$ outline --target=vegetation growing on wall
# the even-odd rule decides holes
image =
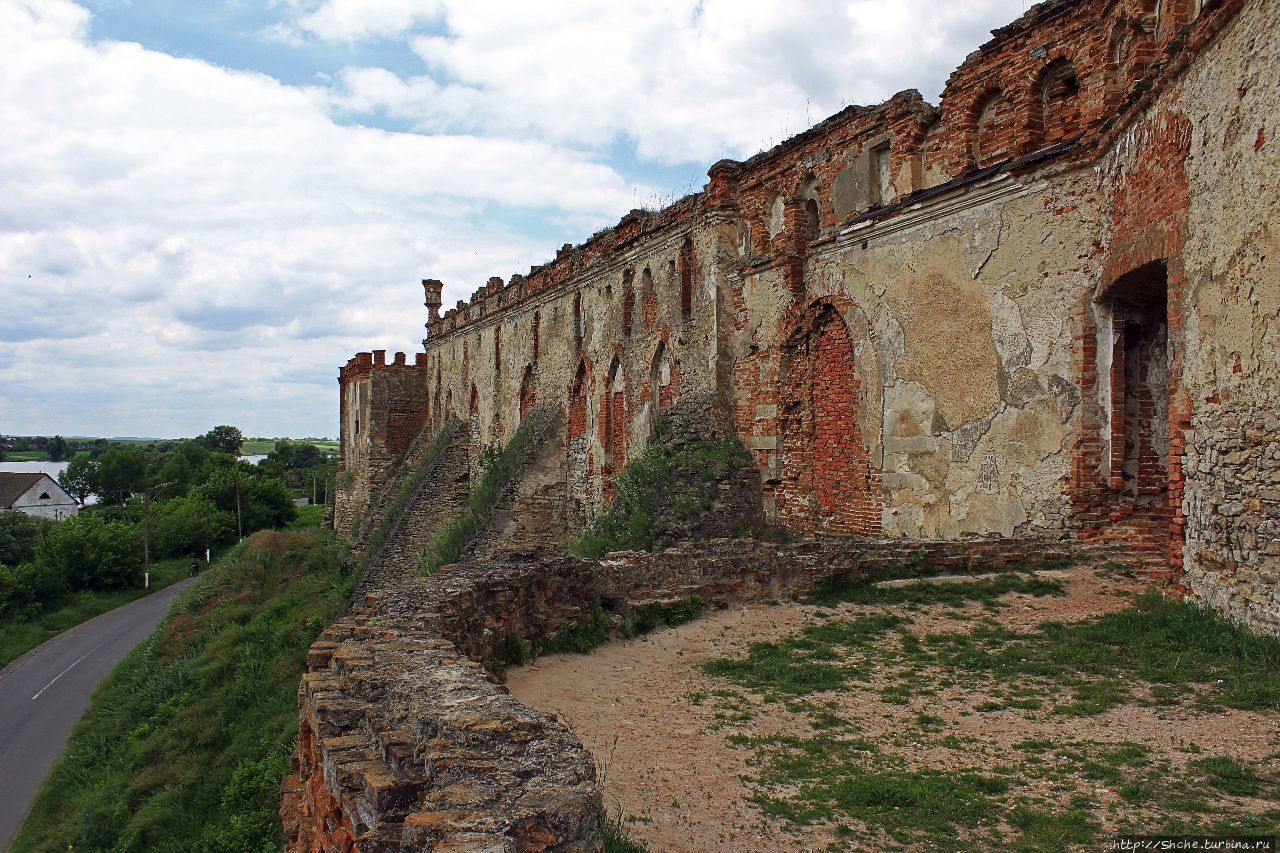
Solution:
[[[283,841],[277,815],[281,782],[288,770],[297,735],[296,691],[309,646],[346,600],[354,577],[343,544],[329,532],[261,532],[227,555],[180,597],[162,627],[122,662],[101,689],[42,789],[14,848],[21,851],[88,850],[206,851],[256,851],[279,848]]]
[[[394,500],[371,533],[366,544],[360,568],[364,569],[383,548],[394,524],[402,515],[409,502],[433,467],[434,463],[452,440],[455,428],[452,422],[440,431],[414,470],[402,480]],[[353,540],[364,525],[367,519],[361,516],[353,522],[350,535]],[[377,509],[371,503],[365,509],[365,516]]]
[[[672,521],[687,520],[706,510],[700,496],[682,485],[691,482],[708,482],[752,463],[750,455],[737,440],[692,442],[676,445],[667,440],[665,425],[660,422],[650,443],[641,456],[631,462],[617,480],[615,501],[608,511],[592,520],[581,533],[569,543],[570,550],[582,557],[597,558],[611,551],[648,550]]]
[[[500,449],[495,445],[486,446],[481,452],[479,462],[480,474],[471,490],[467,507],[442,526],[421,558],[420,569],[423,575],[432,574],[441,567],[457,561],[470,543],[490,522],[498,500],[504,490],[512,481],[547,427],[550,413],[543,410],[535,410],[520,425],[506,446]]]

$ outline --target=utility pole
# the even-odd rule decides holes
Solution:
[[[243,542],[243,535],[241,509],[240,488],[240,478],[238,470],[235,484],[236,498],[237,528],[239,541]]]
[[[164,482],[143,491],[144,550],[144,589],[149,589],[149,504],[153,496],[163,489],[177,481]]]

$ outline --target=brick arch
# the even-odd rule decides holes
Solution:
[[[780,522],[800,529],[871,535],[880,531],[880,473],[874,467],[860,425],[864,395],[857,369],[854,338],[842,312],[832,300],[818,300],[801,315],[783,346],[780,418],[782,483],[775,492]]]
[[[988,90],[975,100],[971,109],[968,124],[969,153],[974,165],[983,168],[999,163],[1014,155],[1016,141],[1016,113],[1015,106],[1006,92],[998,87]]]
[[[1023,124],[1029,148],[1042,148],[1073,138],[1079,133],[1081,117],[1080,102],[1080,80],[1076,64],[1070,56],[1061,53],[1046,63],[1034,80],[1025,103]]]
[[[681,378],[681,373],[679,360],[668,343],[668,336],[664,333],[656,346],[650,365],[649,385],[646,394],[646,399],[649,404],[650,425],[656,422],[657,418],[668,409],[679,399]]]
[[[533,365],[527,365],[523,373],[519,396],[519,418],[522,422],[527,415],[536,405],[536,383]]]
[[[619,357],[615,355],[608,370],[600,408],[603,414],[601,443],[604,451],[604,491],[606,500],[612,500],[614,482],[626,465],[626,436],[629,406],[627,400],[626,377]]]
[[[593,466],[590,449],[591,413],[590,399],[592,370],[589,360],[584,356],[579,362],[569,389],[569,406],[567,428],[568,477],[567,482],[569,505],[574,511],[574,517],[583,518],[592,505],[588,488]]]

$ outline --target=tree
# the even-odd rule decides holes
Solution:
[[[238,455],[245,438],[238,428],[227,425],[219,425],[195,440],[208,449]]]
[[[102,454],[98,463],[99,475],[99,486],[97,493],[104,501],[124,504],[129,496],[143,488],[146,479],[147,457],[143,451],[132,449],[113,449]]]
[[[78,452],[69,462],[67,466],[58,476],[59,483],[82,504],[89,494],[97,493],[99,486],[99,465],[91,459],[89,452]]]
[[[12,510],[0,510],[0,563],[13,566],[34,560],[38,542],[53,525],[53,521]]]
[[[37,547],[36,559],[39,566],[64,578],[71,590],[87,589],[106,590],[125,588],[142,583],[142,536],[138,525],[125,522],[107,522],[95,512],[82,512],[56,525],[46,534]]]
[[[296,517],[297,512],[286,484],[278,478],[258,475],[252,466],[242,463],[234,467],[214,471],[205,483],[191,491],[191,497],[211,501],[218,509],[230,513],[234,519],[237,509],[237,492],[239,496],[239,509],[244,535],[257,530],[281,527]]]
[[[48,441],[47,446],[47,452],[51,461],[62,461],[66,459],[68,455],[68,448],[65,440],[61,435],[57,435]]]
[[[234,542],[236,531],[234,514],[216,508],[209,501],[192,497],[181,497],[154,503],[151,510],[151,541],[154,555],[162,559],[190,554],[203,553],[206,545],[216,548]]]
[[[157,477],[159,482],[171,484],[165,488],[165,495],[173,497],[184,495],[191,485],[194,477],[191,465],[186,456],[177,452],[170,454],[159,470]]]

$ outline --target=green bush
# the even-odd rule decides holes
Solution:
[[[218,509],[230,515],[234,525],[237,511],[237,483],[239,496],[239,510],[244,536],[259,530],[284,527],[296,517],[296,508],[286,484],[279,478],[261,475],[250,465],[237,465],[213,470],[202,484],[191,491],[191,497],[212,503]]]
[[[156,558],[175,557],[192,554],[203,554],[207,544],[210,548],[220,548],[233,542],[236,537],[236,524],[234,514],[215,508],[211,502],[193,497],[184,497],[151,503],[149,513],[151,555]]]
[[[614,504],[606,513],[593,519],[582,532],[569,543],[570,550],[582,557],[598,558],[611,551],[647,550],[664,530],[666,517],[685,519],[692,517],[703,509],[699,497],[679,492],[681,480],[691,476],[704,483],[751,463],[751,457],[737,440],[695,442],[677,447],[665,441],[665,426],[660,422],[652,440],[642,455],[630,463],[616,481]]]
[[[64,597],[67,591],[66,583],[61,575],[43,569],[32,563],[24,563],[11,567],[0,564],[0,621],[24,621],[32,618]]]
[[[0,510],[0,563],[12,566],[34,560],[38,542],[54,524],[51,520],[26,514],[16,510]]]
[[[139,525],[116,521],[108,522],[95,512],[82,512],[55,525],[40,542],[37,551],[37,562],[42,570],[52,572],[64,579],[69,589],[111,590],[141,585],[143,564],[142,535]]]

